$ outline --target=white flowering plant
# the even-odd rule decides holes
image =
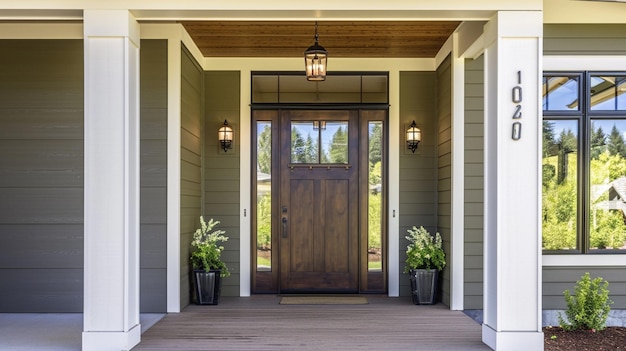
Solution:
[[[224,235],[226,231],[217,229],[213,230],[216,225],[221,223],[211,218],[207,223],[201,215],[200,219],[201,227],[196,230],[193,235],[193,240],[191,244],[195,249],[192,253],[190,258],[192,266],[194,270],[203,270],[207,271],[214,270],[221,270],[220,277],[228,277],[230,273],[226,265],[221,259],[221,253],[224,249],[222,243],[227,241],[228,237]]]
[[[418,228],[414,226],[406,232],[410,234],[405,237],[409,242],[406,253],[407,255],[404,272],[407,273],[411,270],[418,269],[434,269],[441,270],[446,266],[445,253],[442,247],[442,240],[441,236],[438,232],[433,236],[422,226]]]

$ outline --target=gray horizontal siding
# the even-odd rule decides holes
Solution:
[[[140,230],[141,234],[140,248],[141,252],[140,261],[140,312],[167,312],[167,282],[166,278],[167,260],[167,224],[166,220],[167,208],[167,72],[167,40],[141,40],[140,69],[141,82],[140,87],[141,140],[140,177],[141,186],[140,195]]]
[[[83,294],[83,268],[50,268],[41,266],[34,268],[24,268],[14,269],[4,268],[0,269],[0,310],[4,313],[30,313],[53,312],[82,312]]]
[[[83,110],[83,63],[82,40],[1,40],[0,70],[0,105],[5,115],[5,109],[14,110],[28,110],[32,112],[31,118],[35,118],[36,125],[46,119],[52,111],[56,112],[65,111],[72,113]],[[56,133],[45,133],[48,138]]]
[[[72,224],[64,223],[62,224],[4,224],[0,227],[2,231],[0,250],[0,270],[9,269],[19,270],[24,269],[83,269],[83,223]],[[6,284],[2,280],[2,285]]]
[[[250,255],[249,251],[242,254],[239,249],[240,245],[240,173],[240,145],[239,141],[240,109],[240,71],[212,71],[204,73],[204,82],[206,90],[205,119],[205,141],[204,194],[203,213],[220,221],[220,228],[226,231],[229,240],[224,244],[225,250],[222,255],[224,261],[231,272],[231,276],[223,280],[223,288],[222,292],[224,296],[239,296],[240,292],[239,280],[241,271],[240,267],[241,255]],[[233,148],[225,152],[219,148],[217,137],[217,130],[223,123],[226,118],[235,131]]]
[[[0,146],[0,312],[81,312],[83,307],[83,88],[83,45],[81,40],[0,40]]]
[[[483,301],[483,195],[484,182],[483,177],[484,170],[483,111],[484,86],[483,81],[483,56],[475,60],[466,60],[465,87],[465,174],[464,185],[465,189],[464,240],[464,309],[482,309]]]
[[[450,288],[451,238],[451,223],[452,189],[451,185],[452,175],[452,109],[451,97],[452,99],[451,63],[450,56],[437,68],[437,102],[438,128],[438,142],[437,151],[438,161],[437,184],[437,230],[442,235],[444,251],[447,255],[446,257],[448,264],[445,268],[441,277],[441,300],[445,305],[450,305]]]
[[[620,24],[552,24],[544,26],[544,54],[549,55],[623,55],[626,51],[626,38],[624,34],[626,31],[626,25]]]
[[[565,309],[566,307],[563,293],[566,289],[573,293],[577,281],[588,271],[592,279],[599,277],[603,278],[609,282],[609,297],[615,303],[610,307],[613,309],[626,309],[626,280],[625,267],[544,267],[542,272],[543,278],[543,309]]]
[[[46,118],[42,118],[42,109],[29,105],[18,107],[10,107],[3,104],[9,103],[4,101],[0,103],[2,107],[2,114],[0,114],[0,122],[2,126],[0,129],[0,139],[7,141],[11,140],[18,141],[28,140],[32,141],[45,140],[51,141],[52,140],[64,141],[71,140],[82,140],[83,132],[83,110],[71,105],[66,107],[53,109],[44,109]],[[10,85],[10,83],[6,82],[1,85]],[[10,77],[3,77],[3,79],[13,79]]]
[[[189,260],[191,249],[192,233],[200,226],[199,219],[201,212],[202,175],[201,162],[201,135],[203,87],[202,78],[202,72],[199,66],[186,49],[181,52],[182,61],[181,66],[181,166],[180,231],[181,235],[180,242],[181,246],[180,299],[181,307],[188,305],[191,297],[190,280],[190,264]]]
[[[83,128],[83,44],[81,40],[0,40],[0,156],[0,260],[0,312],[81,312],[83,307],[83,219]],[[141,312],[164,312],[166,308],[165,268],[166,263],[165,198],[166,164],[166,111],[167,73],[165,41],[143,41],[141,55],[141,263]]]
[[[439,140],[437,110],[437,72],[410,72],[400,72],[400,113],[402,117],[399,134],[395,136],[390,136],[390,141],[400,143],[399,178],[399,186],[402,190],[399,195],[399,234],[400,238],[399,252],[399,263],[401,272],[405,267],[407,241],[405,237],[408,229],[414,226],[423,226],[433,233],[437,230],[437,210],[438,152]],[[422,131],[422,141],[414,154],[406,148],[405,132],[413,120]],[[408,275],[402,275],[400,279],[400,295],[409,297],[410,291]]]
[[[77,189],[83,187],[83,170],[75,166],[83,163],[83,139],[26,139],[22,140],[10,139],[0,139],[0,155],[11,155],[3,159],[0,174],[0,187],[21,188],[35,187],[42,188],[52,187]],[[0,125],[8,117],[0,117]],[[75,122],[82,126],[82,118]],[[10,137],[15,138],[21,133],[16,133]],[[30,138],[30,135],[21,137]]]

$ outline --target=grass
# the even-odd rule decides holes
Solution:
[[[271,262],[269,258],[259,257],[257,255],[257,267],[260,266],[266,266],[271,267]]]
[[[375,262],[370,261],[369,263],[368,261],[368,269],[371,270],[373,269],[378,270],[382,269],[382,262],[380,261],[373,261]]]

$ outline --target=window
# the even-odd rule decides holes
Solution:
[[[388,72],[329,72],[324,82],[312,83],[306,80],[304,72],[267,72],[257,71],[252,73],[252,103],[261,105],[268,104],[320,103],[371,104],[388,104]]]
[[[550,72],[543,75],[543,130],[542,165],[543,203],[542,209],[543,231],[543,250],[583,253],[602,252],[626,252],[626,95],[626,73],[578,72]]]
[[[318,164],[348,164],[348,121],[325,121],[291,121],[291,163]]]
[[[256,190],[257,194],[256,199],[257,202],[256,209],[257,265],[257,271],[272,271],[272,265],[271,255],[272,245],[272,203],[271,199],[272,189],[272,121],[256,121],[257,141],[256,165],[257,173]]]
[[[368,181],[369,190],[367,199],[368,205],[368,271],[378,272],[382,272],[382,251],[384,207],[383,206],[384,179],[383,166],[383,121],[369,121],[368,126]]]

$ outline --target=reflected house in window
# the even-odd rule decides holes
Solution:
[[[626,214],[626,177],[621,177],[607,184],[592,185],[591,193],[593,204],[592,206],[593,210],[619,210]]]
[[[375,194],[380,194],[382,191],[382,184],[378,183],[379,184],[373,184],[369,186],[370,190],[371,193],[377,195]]]
[[[591,247],[601,249],[626,249],[626,242],[624,232],[626,229],[626,177],[623,176],[609,183],[591,186],[591,195],[592,201],[590,217],[590,228],[592,232],[591,239]]]
[[[626,81],[626,77],[622,76],[603,75],[592,75],[590,85],[591,83],[591,97],[590,102],[591,106],[591,110],[607,110],[611,111],[616,110],[622,110],[626,109],[626,100],[623,95],[626,91],[625,85]]]
[[[269,194],[270,194],[271,190],[271,175],[257,170],[257,199],[260,200],[264,195]]]

